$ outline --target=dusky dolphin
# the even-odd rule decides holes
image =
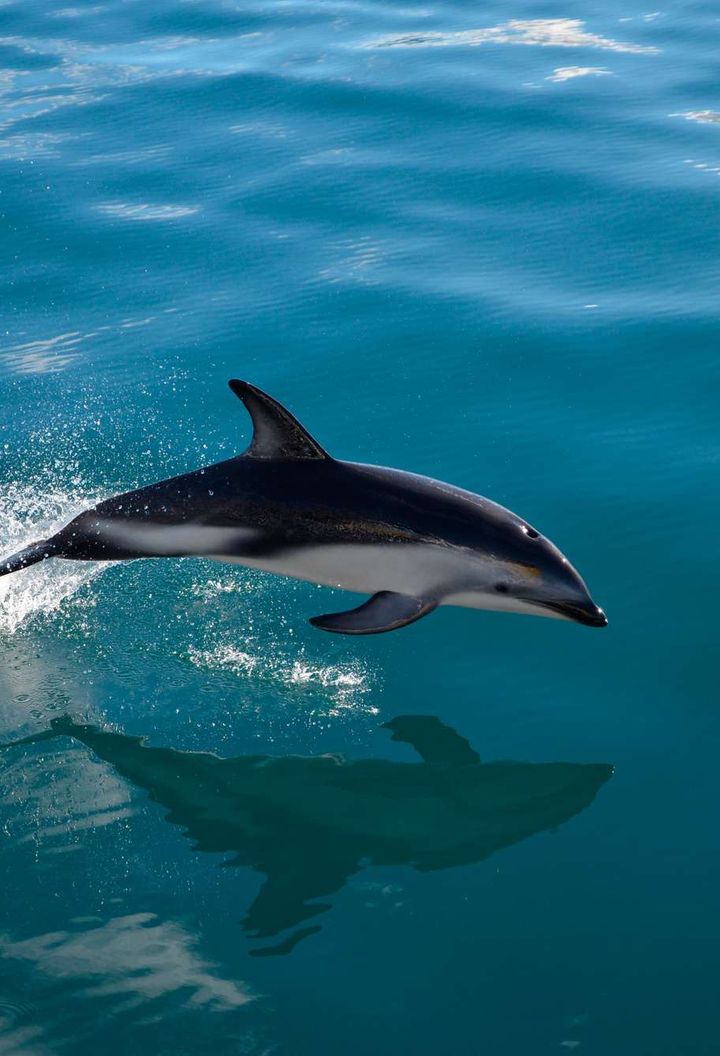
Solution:
[[[488,499],[449,484],[404,471],[337,460],[328,455],[291,414],[275,400],[247,382],[232,380],[228,384],[248,409],[255,430],[249,448],[239,456],[108,499],[82,513],[51,538],[33,544],[0,562],[0,576],[50,558],[107,561],[154,557],[205,556],[337,588],[373,595],[365,603],[348,611],[314,617],[310,622],[323,630],[354,635],[378,633],[409,625],[441,605],[508,611],[563,618],[594,627],[606,626],[606,616],[593,601],[582,578],[555,545],[515,514]]]
[[[409,866],[424,872],[471,864],[542,831],[554,829],[588,807],[614,770],[608,764],[484,762],[465,738],[433,716],[404,715],[383,724],[395,740],[412,746],[421,761],[404,762],[375,758],[348,760],[335,754],[312,757],[249,755],[233,758],[145,745],[143,739],[61,718],[52,721],[50,729],[15,743],[25,745],[63,735],[79,741],[167,811],[167,820],[182,828],[196,850],[233,855],[227,865],[249,867],[267,878],[241,924],[255,938],[270,938],[297,927],[331,907],[313,900],[334,894],[366,865]],[[303,928],[277,945],[253,951],[257,954],[286,953],[314,928]]]

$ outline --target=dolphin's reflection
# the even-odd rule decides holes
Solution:
[[[199,851],[233,853],[230,865],[248,866],[266,875],[265,882],[242,923],[252,936],[264,938],[276,936],[331,908],[314,900],[336,892],[366,864],[407,865],[425,871],[480,861],[500,849],[562,823],[587,808],[613,769],[605,764],[483,762],[466,740],[433,716],[401,716],[385,724],[395,740],[410,744],[423,761],[405,763],[379,759],[348,761],[339,756],[247,756],[225,759],[209,754],[150,747],[137,738],[74,723],[66,718],[55,720],[50,736],[73,736],[168,810],[168,821],[183,827]],[[277,946],[253,951],[257,954],[286,953],[317,927],[304,927]]]

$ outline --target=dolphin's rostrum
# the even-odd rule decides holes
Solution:
[[[451,485],[399,470],[340,461],[329,456],[284,406],[250,384],[233,379],[229,386],[249,410],[255,431],[247,452],[225,461],[108,499],[82,514],[49,539],[31,545],[0,563],[0,576],[53,557],[75,560],[125,560],[146,557],[205,556],[372,596],[355,610],[312,618],[315,627],[344,634],[373,634],[408,625],[443,604],[559,617],[599,628],[607,623],[604,613],[594,604],[582,579],[557,548],[517,515],[487,499]]]

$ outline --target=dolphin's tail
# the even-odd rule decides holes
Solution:
[[[55,548],[50,540],[42,540],[31,544],[20,551],[6,558],[0,560],[0,577],[20,570],[54,556]]]

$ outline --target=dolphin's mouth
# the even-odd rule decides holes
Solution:
[[[561,602],[535,601],[534,604],[541,608],[548,610],[574,622],[593,627],[605,627],[608,623],[605,613],[589,599],[586,603],[577,604],[573,603]]]

